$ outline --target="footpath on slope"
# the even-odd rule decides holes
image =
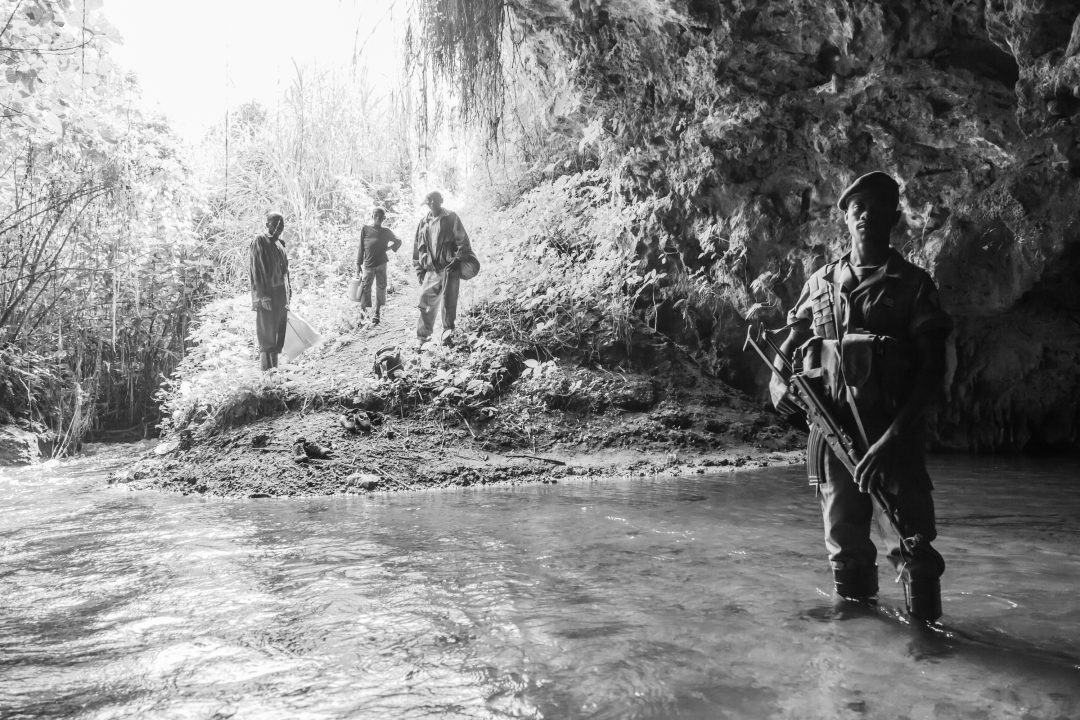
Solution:
[[[790,464],[801,460],[804,436],[726,384],[708,375],[672,348],[647,376],[526,358],[520,351],[471,331],[469,319],[460,320],[457,341],[452,348],[434,342],[417,349],[415,287],[389,295],[380,325],[353,326],[264,378],[265,388],[204,411],[199,418],[184,418],[130,468],[109,479],[133,488],[157,488],[188,494],[265,497],[359,493],[497,483],[552,482],[571,476],[675,475]],[[398,379],[378,379],[372,369],[376,351],[387,346],[399,346],[404,367]],[[243,348],[238,362],[258,366],[254,350]],[[330,450],[327,458],[312,457],[313,444]],[[358,305],[343,311],[358,318]]]

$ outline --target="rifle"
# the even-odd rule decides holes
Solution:
[[[810,377],[801,372],[795,372],[792,362],[782,353],[769,333],[762,325],[750,323],[743,349],[752,348],[770,370],[789,386],[796,404],[806,416],[809,423],[819,430],[839,461],[854,478],[855,470],[866,450],[859,448],[851,435],[836,418],[814,382],[818,378]],[[877,487],[869,492],[873,501],[899,539],[899,549],[903,563],[900,568],[901,575],[906,565],[928,549],[936,554],[922,536],[905,537],[896,508],[881,488]],[[773,350],[775,357],[780,358],[789,376],[784,375],[769,358],[761,344],[763,342]]]

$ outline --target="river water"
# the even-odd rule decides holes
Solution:
[[[101,448],[91,456],[0,473],[0,718],[869,718],[1080,719],[1080,464],[947,458],[933,461],[942,536],[936,544],[949,563],[944,582],[944,626],[936,631],[912,627],[902,618],[902,593],[883,569],[880,607],[851,612],[832,603],[815,502],[797,467],[677,479],[572,480],[559,484],[292,500],[217,500],[131,491],[105,485],[106,471],[123,464],[131,449]]]

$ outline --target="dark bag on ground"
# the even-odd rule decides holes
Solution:
[[[401,358],[400,348],[396,346],[388,346],[378,350],[375,355],[375,360],[373,366],[373,372],[377,377],[393,379],[398,377],[404,370]]]

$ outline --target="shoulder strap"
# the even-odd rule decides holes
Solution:
[[[842,285],[841,281],[842,269],[842,261],[837,261],[833,269],[832,276],[832,307],[835,330],[838,343],[843,339],[844,329],[841,319],[841,295]]]

